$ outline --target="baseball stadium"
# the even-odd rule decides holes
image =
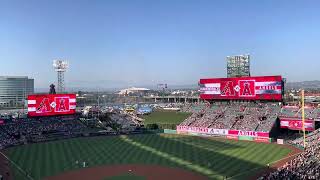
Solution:
[[[77,106],[80,94],[55,92],[55,86],[51,85],[50,94],[29,94],[27,101],[27,110],[18,111],[16,115],[1,115],[0,136],[0,172],[2,180],[41,180],[68,180],[72,179],[83,180],[106,180],[183,179],[187,180],[216,179],[320,179],[319,145],[320,133],[319,129],[320,109],[313,104],[304,103],[304,90],[301,91],[301,101],[295,104],[291,104],[284,101],[284,90],[285,82],[282,76],[250,76],[249,56],[240,56],[228,57],[227,78],[204,78],[199,80],[199,94],[195,101],[179,98],[175,98],[173,102],[169,98],[163,97],[162,101],[156,98],[154,103],[135,104],[99,105]],[[56,62],[59,66],[64,66],[65,62]]]

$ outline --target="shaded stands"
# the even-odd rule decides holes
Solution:
[[[9,122],[4,125],[0,126],[0,148],[4,148],[9,146],[23,144],[29,142],[36,142],[53,139],[57,137],[65,136],[68,137],[79,136],[88,128],[78,121],[75,117],[71,116],[66,116],[64,117],[52,117],[32,118],[28,118],[20,119],[10,122]]]
[[[5,124],[0,126],[0,149],[2,149],[11,146],[29,143],[62,139],[76,137],[85,136],[89,136],[90,134],[94,134],[98,135],[104,133],[98,133],[101,131],[105,132],[107,129],[111,130],[104,134],[117,133],[113,126],[107,126],[103,129],[95,128],[90,128],[82,123],[77,115],[71,115],[69,116],[55,116],[49,117],[27,118],[18,119],[10,121]],[[109,118],[110,122],[116,124],[120,134],[122,132],[136,131],[136,128],[141,126],[143,120],[140,118],[130,114],[116,112],[114,113],[108,113],[107,116]]]
[[[266,180],[289,179],[320,179],[320,129],[308,134],[306,140],[307,144],[304,152],[303,152],[292,160],[286,163],[283,167],[279,168],[274,172],[263,176],[258,179],[262,180]],[[299,138],[290,142],[294,145],[303,146],[303,138]]]
[[[112,121],[116,123],[120,126],[122,130],[135,130],[137,126],[138,127],[141,126],[143,119],[140,118],[136,116],[128,114],[112,113],[110,113],[109,116],[111,120]]]

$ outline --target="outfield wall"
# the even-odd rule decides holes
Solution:
[[[176,130],[178,135],[179,134],[195,135],[200,136],[215,136],[224,137],[228,139],[239,140],[245,140],[249,141],[262,142],[269,143],[271,142],[271,138],[269,136],[269,132],[263,132],[249,131],[233,130],[223,129],[203,128],[197,127],[181,126],[177,126]]]

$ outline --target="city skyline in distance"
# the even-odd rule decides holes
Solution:
[[[172,86],[181,85],[197,85],[199,78],[216,77],[226,77],[226,56],[245,54],[251,54],[251,76],[270,75],[281,75],[291,82],[310,80],[319,80],[318,71],[320,64],[318,58],[317,43],[320,39],[319,24],[320,12],[316,10],[320,3],[312,0],[308,3],[285,1],[269,1],[265,2],[247,1],[238,2],[198,1],[182,2],[183,1],[161,1],[157,2],[141,1],[134,2],[128,1],[119,2],[115,1],[93,1],[89,3],[85,1],[63,1],[59,2],[41,1],[24,2],[20,1],[0,1],[0,57],[2,64],[0,68],[1,75],[24,75],[35,79],[35,88],[48,88],[51,83],[56,83],[56,75],[51,63],[55,59],[67,59],[70,63],[70,68],[65,75],[66,87],[77,88],[119,88],[133,86],[155,86],[160,83],[166,83]]]

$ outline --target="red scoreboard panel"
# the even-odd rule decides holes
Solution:
[[[46,116],[61,115],[74,114],[76,109],[76,95],[74,94],[44,94],[40,95],[29,95],[28,98],[28,116]]]
[[[282,76],[261,76],[259,77],[247,77],[225,78],[200,79],[200,98],[208,100],[213,99],[238,100],[271,100],[282,101]]]
[[[280,118],[280,127],[283,128],[294,130],[303,130],[303,123],[302,119],[286,118]],[[306,119],[304,125],[305,123],[305,130],[310,131],[314,131],[315,129],[315,122],[314,120],[310,120]]]

